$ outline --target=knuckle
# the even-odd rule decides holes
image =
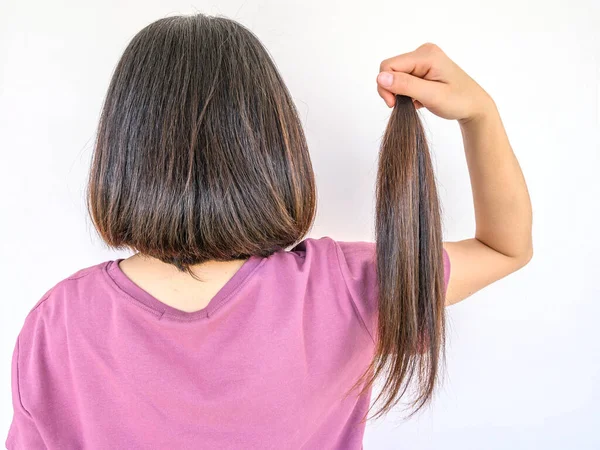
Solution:
[[[411,81],[410,76],[406,76],[408,75],[402,73],[398,73],[394,78],[394,81],[393,86],[397,89],[395,90],[404,91],[410,87]]]
[[[411,76],[407,74],[403,73],[401,73],[399,77],[397,77],[397,83],[403,86],[407,86],[410,84]]]
[[[437,45],[431,42],[427,42],[419,47],[421,49],[429,53],[434,54],[439,52],[442,50]]]

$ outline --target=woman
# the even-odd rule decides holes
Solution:
[[[307,145],[293,101],[266,49],[249,30],[231,19],[198,15],[163,18],[141,30],[127,47],[113,75],[101,116],[89,180],[88,205],[96,229],[110,247],[135,250],[135,255],[85,268],[54,285],[29,312],[16,342],[12,363],[13,420],[6,442],[8,449],[267,449],[361,449],[373,381],[383,374],[383,414],[403,397],[411,381],[417,381],[413,413],[431,400],[438,376],[444,349],[444,309],[525,265],[532,257],[531,208],[526,186],[492,98],[432,43],[382,62],[376,88],[387,105],[394,108],[381,150],[377,187],[377,242],[341,242],[328,237],[303,239],[312,226],[316,208],[316,189]],[[442,243],[437,197],[426,143],[415,109],[424,107],[442,118],[459,121],[472,185],[477,227],[473,239]]]

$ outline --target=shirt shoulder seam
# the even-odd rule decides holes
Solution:
[[[341,250],[339,246],[336,241],[330,238],[333,242],[335,249],[336,256],[339,270],[341,274],[347,291],[348,291],[350,299],[351,299],[352,307],[363,328],[369,336],[375,345],[375,340],[373,336],[369,330],[364,319],[360,313],[353,296],[348,286],[348,283],[341,267],[341,261],[340,263],[339,253]]]
[[[17,337],[17,343],[16,374],[16,384],[17,394],[19,402],[20,405],[26,414],[31,418],[32,418],[31,414],[25,407],[22,401],[21,391],[20,384],[19,376],[20,370],[19,370],[20,348],[20,333]]]
[[[33,313],[39,309],[42,305],[46,303],[53,291],[60,285],[69,281],[75,281],[79,279],[83,278],[89,275],[97,270],[97,268],[91,269],[91,267],[89,271],[88,269],[85,273],[78,275],[74,274],[60,281],[50,288],[37,303],[29,312],[26,317],[29,317]]]

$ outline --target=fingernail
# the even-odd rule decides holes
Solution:
[[[378,81],[381,85],[385,87],[389,87],[392,85],[393,81],[393,76],[391,73],[387,72],[380,72],[378,76]]]

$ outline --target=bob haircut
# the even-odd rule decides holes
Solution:
[[[105,243],[112,248],[129,248],[158,259],[194,276],[190,266],[210,260],[226,261],[259,255],[264,257],[300,241],[312,227],[316,212],[316,183],[305,137],[294,102],[267,50],[249,29],[230,19],[197,14],[164,18],[145,27],[133,37],[115,68],[101,112],[86,194],[87,206],[94,226]]]
[[[109,247],[130,247],[194,275],[191,266],[210,260],[245,259],[252,255],[267,256],[302,239],[313,225],[316,209],[316,186],[307,145],[294,103],[267,51],[251,31],[231,19],[199,15],[164,18],[149,25],[135,36],[116,67],[102,111],[89,181],[88,206],[95,227]],[[445,321],[443,251],[440,211],[434,174],[424,129],[411,98],[398,95],[380,148],[376,194],[376,261],[378,293],[377,341],[373,360],[349,392],[363,384],[361,394],[371,387],[376,379],[383,375],[383,387],[373,405],[383,400],[375,419],[395,407],[413,381],[417,384],[410,417],[431,401],[445,360]]]

